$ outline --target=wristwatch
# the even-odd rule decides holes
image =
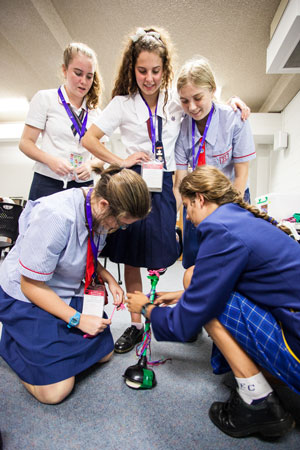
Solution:
[[[76,312],[70,319],[69,323],[67,325],[68,328],[74,327],[78,325],[80,321],[81,313],[80,314],[77,310]]]
[[[147,311],[149,305],[153,305],[153,304],[149,302],[145,304],[144,304],[141,310],[141,314],[145,317],[146,317]]]

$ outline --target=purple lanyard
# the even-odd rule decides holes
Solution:
[[[154,123],[153,120],[153,116],[150,108],[148,104],[141,94],[141,96],[142,98],[147,107],[149,112],[150,124],[151,132],[152,150],[153,154],[155,154],[155,149],[156,135],[155,126],[157,111],[158,100],[157,98],[157,102],[154,115],[155,119]]]
[[[194,119],[192,119],[192,144],[193,154],[192,152],[193,158],[193,170],[194,172],[199,156],[205,141],[207,133],[211,120],[214,109],[214,106],[212,105],[205,127],[201,143],[200,143],[196,158],[195,157],[195,125],[196,123]]]
[[[91,244],[93,254],[94,258],[95,273],[96,273],[97,261],[99,247],[100,241],[100,235],[98,238],[97,247],[95,244],[93,239],[92,220],[92,215],[90,199],[91,199],[91,194],[93,190],[94,189],[89,189],[88,193],[86,197],[86,214],[89,230],[89,236]]]
[[[74,116],[67,103],[63,95],[60,87],[59,86],[58,92],[59,96],[66,111],[76,130],[78,134],[80,143],[81,139],[84,135],[86,130],[86,126],[88,117],[88,111],[87,109],[85,117],[82,123],[81,130],[80,129],[78,124],[74,117]]]

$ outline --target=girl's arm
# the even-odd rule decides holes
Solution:
[[[115,164],[122,165],[123,161],[122,159],[108,150],[99,140],[105,135],[101,129],[94,124],[92,124],[87,131],[83,137],[81,141],[82,145],[91,153],[97,158],[111,164]]]
[[[238,163],[234,164],[235,178],[233,184],[237,190],[238,189],[241,193],[243,197],[246,188],[248,177],[249,166],[249,162],[245,162],[241,163]]]
[[[64,321],[68,324],[72,316],[76,313],[75,309],[68,305],[47,285],[41,281],[37,281],[21,275],[21,289],[25,296],[33,303],[42,309]],[[79,324],[76,328],[78,328],[85,333],[96,335],[103,331],[110,324],[110,320],[97,317],[98,316],[84,315],[82,313]]]
[[[98,127],[94,124],[92,124],[85,134],[81,141],[82,145],[89,151],[97,158],[102,160],[110,164],[117,164],[123,167],[130,167],[134,165],[143,161],[148,161],[150,157],[143,152],[137,152],[124,159],[121,158],[116,155],[108,150],[99,140],[105,135],[103,131]]]
[[[24,128],[19,145],[19,149],[27,156],[35,161],[41,162],[46,165],[54,172],[58,175],[63,176],[68,175],[73,169],[72,165],[65,159],[53,156],[39,148],[36,144],[38,138],[42,130],[38,128],[29,125],[25,125]]]
[[[108,287],[112,295],[114,300],[114,304],[119,306],[120,304],[124,302],[124,292],[110,272],[109,272],[98,262],[97,273],[102,280],[108,284]]]
[[[174,182],[173,191],[176,201],[176,203],[177,211],[178,211],[182,203],[182,199],[180,194],[179,191],[179,187],[182,180],[188,173],[188,171],[186,170],[176,170],[175,174],[175,178]]]

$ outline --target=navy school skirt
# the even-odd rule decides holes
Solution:
[[[116,263],[123,263],[131,266],[155,269],[169,267],[176,261],[179,256],[179,249],[177,244],[175,228],[176,224],[176,202],[173,193],[173,181],[171,172],[164,172],[163,179],[163,191],[159,193],[151,192],[152,208],[150,214],[144,219],[136,222],[131,225],[125,230],[119,230],[108,236],[106,245],[102,251],[100,256],[107,256],[112,261]],[[140,173],[142,167],[138,166],[131,167],[135,172]]]
[[[64,190],[63,185],[64,185],[63,181],[57,180],[50,177],[45,176],[35,172],[31,186],[29,196],[29,200],[35,200],[44,196],[48,196],[53,194]],[[66,189],[93,186],[93,180],[80,183],[73,181],[68,181]]]
[[[58,382],[71,377],[90,367],[112,351],[114,347],[113,339],[109,327],[92,339],[84,339],[81,330],[74,328],[68,328],[66,322],[50,314],[32,303],[28,303],[14,299],[5,293],[0,286],[0,320],[3,324],[2,335],[0,343],[0,354],[15,373],[24,381],[33,385],[46,385]],[[81,312],[83,297],[74,297],[69,305]]]

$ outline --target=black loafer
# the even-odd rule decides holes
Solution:
[[[211,405],[209,412],[209,416],[213,423],[223,432],[233,437],[245,437],[254,434],[259,434],[267,438],[280,437],[292,429],[295,423],[291,415],[283,409],[278,397],[274,392],[270,393],[265,399],[258,403],[250,405],[244,402],[235,389],[227,402],[216,402]]]
[[[117,353],[124,353],[128,352],[133,349],[135,345],[142,341],[143,336],[144,332],[144,326],[142,329],[138,330],[135,326],[132,326],[127,328],[120,338],[115,342],[114,351]]]

